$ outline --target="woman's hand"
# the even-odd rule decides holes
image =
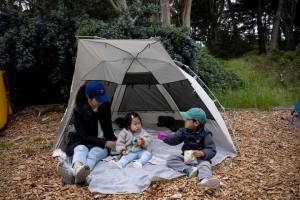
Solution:
[[[139,146],[143,146],[144,144],[144,139],[142,138],[138,138],[137,141],[137,145]]]
[[[105,146],[110,149],[113,149],[115,147],[116,143],[115,141],[106,141],[106,142]]]

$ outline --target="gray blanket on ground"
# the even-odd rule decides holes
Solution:
[[[174,146],[170,146],[157,139],[156,138],[155,133],[153,133],[153,141],[150,149],[154,157],[150,161],[150,163],[146,165],[141,169],[135,169],[129,164],[126,168],[122,169],[113,169],[110,165],[108,161],[112,159],[112,157],[109,157],[102,161],[98,163],[88,178],[89,186],[89,191],[94,192],[109,194],[136,193],[140,193],[147,189],[153,181],[164,180],[170,180],[178,177],[184,175],[171,169],[166,167],[166,159],[169,155],[174,154],[180,154],[181,145]],[[224,159],[229,156],[235,156],[217,147],[217,154],[212,161],[213,165],[220,163]]]

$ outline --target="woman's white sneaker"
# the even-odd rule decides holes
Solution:
[[[75,170],[75,184],[79,184],[87,182],[86,181],[86,177],[90,174],[90,170],[88,166],[84,165],[81,166]]]
[[[64,184],[74,184],[75,180],[73,169],[66,164],[65,162],[59,162],[59,163],[57,167],[58,174]]]

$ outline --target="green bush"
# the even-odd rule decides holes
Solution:
[[[280,80],[284,85],[288,86],[288,84],[293,83],[291,84],[296,83],[300,84],[300,43],[295,51],[283,51],[276,49],[272,49],[268,54],[268,59],[271,65],[273,65],[278,76],[279,77],[280,75]]]
[[[205,50],[206,49],[202,49],[199,54],[198,57],[198,74],[201,79],[211,88],[220,92],[224,91],[229,88],[234,89],[232,90],[239,88],[243,86],[243,81],[234,73],[230,71],[226,71],[217,61],[214,57],[208,54]]]
[[[5,24],[5,29],[0,36],[0,64],[6,69],[10,85],[12,101],[17,104],[21,105],[28,104],[36,104],[51,103],[65,100],[69,93],[69,87],[74,66],[75,40],[74,34],[76,29],[74,19],[64,16],[57,10],[50,13],[47,17],[39,15],[31,18],[24,13],[17,17],[12,15],[13,21]],[[0,21],[7,16],[0,15]]]

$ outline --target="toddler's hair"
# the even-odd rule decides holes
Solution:
[[[131,124],[133,119],[137,117],[137,119],[138,117],[140,121],[142,124],[142,120],[138,113],[134,112],[129,112],[131,113],[127,113],[124,118],[124,128],[129,129],[129,128]]]

